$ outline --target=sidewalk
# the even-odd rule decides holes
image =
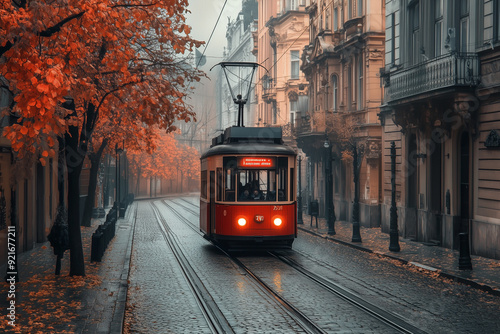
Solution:
[[[458,270],[459,252],[454,250],[437,246],[429,246],[423,243],[399,238],[400,252],[389,252],[389,245],[390,241],[389,234],[381,232],[380,228],[360,228],[362,243],[352,242],[352,223],[343,221],[335,221],[335,235],[328,235],[328,229],[325,218],[318,218],[318,229],[314,218],[311,227],[311,216],[303,214],[304,225],[298,224],[300,230],[320,236],[333,241],[371,253],[401,261],[402,263],[412,265],[420,269],[426,270],[471,286],[487,291],[496,295],[500,295],[500,261],[472,255],[471,259],[473,271]]]
[[[127,210],[124,218],[118,219],[115,236],[108,245],[101,262],[90,262],[91,236],[98,226],[104,222],[106,218],[92,219],[92,227],[81,227],[86,277],[69,277],[69,251],[65,252],[59,276],[54,275],[56,258],[49,242],[39,244],[32,250],[19,254],[17,258],[19,281],[15,286],[16,324],[14,328],[7,323],[7,303],[12,299],[7,299],[8,285],[3,279],[6,272],[6,266],[0,267],[0,274],[2,278],[0,304],[2,310],[0,325],[0,332],[19,333],[122,333],[128,283],[127,283],[137,203],[132,203]]]

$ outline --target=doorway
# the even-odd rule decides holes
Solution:
[[[430,237],[431,239],[436,241],[440,244],[442,244],[442,232],[441,228],[442,222],[442,144],[439,142],[435,142],[435,147],[430,156],[430,175],[429,179],[430,185],[430,208],[433,219],[433,226]]]

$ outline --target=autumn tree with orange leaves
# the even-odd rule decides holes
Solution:
[[[160,179],[173,182],[175,180],[182,183],[184,179],[189,180],[198,180],[200,175],[199,152],[194,148],[181,144],[174,138],[173,134],[168,134],[158,131],[156,134],[156,140],[154,140],[154,146],[150,149],[138,149],[127,151],[127,158],[130,163],[129,167],[132,175],[134,175],[138,183],[140,178]]]
[[[187,0],[143,0],[131,1],[109,0],[90,0],[24,1],[0,0],[0,74],[2,86],[10,91],[14,99],[6,111],[15,121],[2,132],[10,140],[16,161],[34,161],[38,158],[43,163],[50,157],[55,157],[59,145],[66,158],[68,189],[67,199],[70,240],[70,275],[85,275],[85,271],[79,220],[79,178],[83,162],[97,127],[103,125],[102,132],[107,133],[120,129],[120,123],[124,117],[135,117],[135,126],[148,127],[157,126],[167,132],[174,130],[176,120],[191,120],[195,116],[184,100],[191,81],[199,79],[200,73],[183,62],[182,53],[202,44],[189,36],[190,29],[185,23]]]

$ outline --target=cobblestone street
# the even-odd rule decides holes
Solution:
[[[372,304],[378,305],[426,333],[473,333],[482,328],[487,332],[500,331],[500,323],[494,316],[500,309],[499,297],[468,285],[454,282],[450,277],[440,277],[430,265],[424,270],[424,265],[406,264],[400,260],[361,250],[362,245],[351,247],[339,241],[328,240],[322,229],[325,223],[321,221],[318,229],[306,225],[302,227],[291,251],[287,255],[336,284],[344,287]],[[203,333],[211,331],[177,260],[160,232],[160,228],[148,201],[140,201],[134,236],[125,328],[127,333],[161,332],[182,333],[195,332]],[[197,216],[188,211],[183,211],[184,222],[159,201],[154,201],[168,226],[168,233],[172,233],[217,306],[235,333],[299,333],[305,331],[285,312],[224,255],[189,227],[188,221],[197,226]],[[292,269],[265,254],[243,254],[239,259],[268,285],[317,323],[327,332],[374,333],[388,333],[396,331],[344,301],[323,292],[320,287],[305,280]],[[367,240],[367,246],[373,246],[378,242],[369,235],[370,229],[361,229]],[[428,259],[428,263],[438,266],[439,259]],[[165,201],[175,208],[177,199]],[[194,206],[198,198],[187,198]],[[350,233],[343,230],[340,222],[338,233]],[[387,242],[384,237],[380,242]],[[481,288],[485,290],[486,282]]]

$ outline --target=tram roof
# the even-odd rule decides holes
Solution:
[[[212,146],[201,157],[201,159],[215,155],[238,154],[262,154],[295,155],[295,151],[290,147],[283,144],[282,137],[282,128],[258,127],[238,127],[234,126],[226,129],[224,133],[212,139]]]

